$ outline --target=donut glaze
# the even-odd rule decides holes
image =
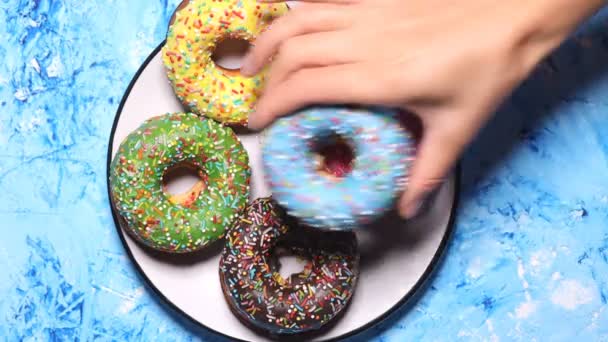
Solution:
[[[125,230],[138,241],[153,249],[167,252],[180,253],[196,251],[224,236],[226,226],[230,225],[248,202],[250,170],[246,151],[232,130],[209,119],[192,114],[168,114],[150,119],[145,122],[122,142],[111,164],[110,187],[113,205],[126,224]],[[170,196],[163,190],[163,176],[172,168],[186,165],[197,170],[201,180],[189,193],[179,196]]]
[[[264,81],[266,69],[251,78],[241,76],[238,70],[227,70],[216,65],[212,59],[212,55],[218,43],[226,39],[237,39],[251,42],[277,17],[286,13],[288,9],[286,4],[269,4],[257,2],[253,0],[191,0],[184,2],[178,7],[168,31],[166,42],[162,50],[162,58],[175,93],[182,103],[195,113],[205,115],[218,121],[231,125],[246,125],[248,116],[252,110]]]
[[[246,210],[240,219],[236,222],[227,235],[227,243],[223,251],[220,262],[220,278],[225,297],[233,313],[248,326],[271,335],[281,335],[311,332],[319,329],[337,317],[345,308],[351,299],[358,277],[359,257],[356,238],[352,232],[328,232],[292,226],[282,209],[270,198],[256,199]],[[276,250],[280,247],[288,249],[296,255],[307,256],[310,260],[301,273],[292,275],[285,280],[278,272]]]
[[[275,199],[288,210],[289,214],[298,217],[307,225],[326,229],[349,230],[366,224],[390,209],[397,194],[405,189],[414,152],[414,140],[398,120],[398,112],[387,108],[370,107],[366,108],[324,106],[305,109],[278,120],[269,128],[263,142],[263,160],[267,178]],[[344,141],[352,148],[353,159],[349,168],[338,177],[332,177],[319,171],[318,157],[314,147],[320,145],[331,145],[335,139]]]

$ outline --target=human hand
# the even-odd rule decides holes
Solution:
[[[273,24],[272,28],[260,36],[244,61],[241,74],[254,75],[272,58],[272,64],[265,90],[249,120],[250,127],[256,129],[265,127],[278,117],[310,104],[353,103],[397,107],[415,114],[421,119],[424,129],[407,189],[399,202],[399,212],[406,217],[414,216],[426,196],[440,183],[466,147],[502,101],[534,68],[544,57],[560,44],[577,25],[601,6],[603,0],[516,0],[506,1],[484,0],[305,0]]]

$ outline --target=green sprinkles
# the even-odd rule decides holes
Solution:
[[[209,119],[188,113],[168,114],[150,119],[145,122],[122,142],[111,164],[110,180],[112,201],[118,213],[126,223],[126,231],[137,240],[147,246],[164,252],[183,253],[199,250],[224,236],[226,229],[248,202],[250,173],[248,154],[232,130]],[[197,169],[201,181],[186,194],[172,197],[163,190],[163,176],[167,171],[181,165]]]

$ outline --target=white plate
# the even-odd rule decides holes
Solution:
[[[350,306],[343,317],[330,329],[318,336],[317,341],[350,336],[367,328],[380,321],[403,304],[419,290],[437,263],[451,231],[458,186],[456,175],[452,175],[440,190],[427,211],[417,219],[405,222],[392,215],[371,229],[357,232],[361,250],[360,278]],[[221,292],[218,271],[220,244],[196,256],[166,257],[151,254],[144,250],[119,228],[119,221],[113,211],[118,232],[129,255],[153,290],[173,307],[196,323],[222,335],[248,341],[265,341],[263,337],[257,335],[243,325],[231,314]],[[108,164],[123,139],[147,118],[169,112],[175,112],[184,110],[174,95],[163,68],[160,52],[161,44],[143,64],[126,92],[116,116],[110,139]],[[264,181],[258,135],[239,135],[249,154],[252,171],[252,198],[271,195]]]

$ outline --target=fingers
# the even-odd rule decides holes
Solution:
[[[379,95],[383,94],[377,90],[382,88],[378,83],[379,79],[373,65],[352,63],[354,64],[333,65],[325,67],[302,69],[290,75],[289,78],[270,89],[266,89],[264,94],[257,104],[256,111],[249,117],[249,127],[253,129],[260,129],[265,127],[276,118],[287,114],[300,108],[314,104],[356,103],[363,104],[375,104],[383,102]]]
[[[336,32],[325,32],[295,37],[285,42],[281,47],[278,54],[273,61],[265,86],[266,92],[271,92],[274,87],[288,78],[293,73],[301,69],[351,63],[355,61],[353,50],[353,44],[350,43],[347,37]]]
[[[406,218],[411,218],[416,215],[426,198],[435,188],[441,184],[469,140],[465,132],[453,129],[445,130],[438,127],[431,127],[428,131],[424,132],[423,138],[418,148],[417,155],[413,167],[407,189],[399,203],[399,211],[402,216]]]
[[[284,16],[277,19],[272,25],[272,28],[261,34],[255,42],[254,46],[244,59],[241,69],[241,73],[246,76],[251,76],[259,72],[272,56],[276,54],[280,46],[290,38],[310,33],[331,31],[336,30],[346,25],[344,15],[339,9],[332,5],[314,5],[316,6],[303,9],[296,9]]]

